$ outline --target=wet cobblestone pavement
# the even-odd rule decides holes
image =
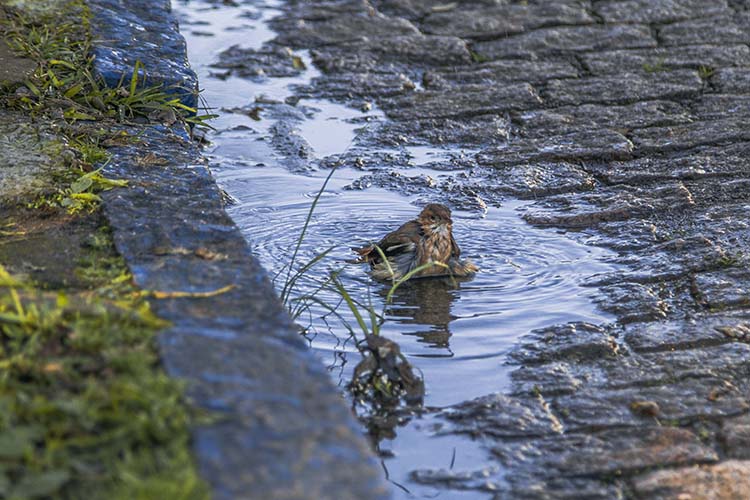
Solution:
[[[345,102],[359,109],[373,103],[390,119],[360,138],[360,146],[447,145],[478,151],[461,159],[462,185],[416,183],[408,176],[394,177],[380,161],[346,153],[341,159],[361,165],[370,185],[421,190],[425,195],[466,209],[500,202],[508,195],[537,200],[525,214],[528,223],[574,230],[579,238],[615,250],[626,271],[598,278],[595,284],[605,295],[599,306],[619,319],[609,327],[570,323],[525,336],[512,353],[511,393],[471,400],[440,415],[444,433],[469,434],[491,451],[497,466],[474,474],[427,470],[412,472],[412,480],[452,489],[484,491],[502,498],[748,498],[750,466],[750,362],[750,275],[747,252],[750,230],[747,220],[750,180],[750,132],[746,124],[750,109],[750,3],[745,0],[506,1],[360,0],[323,2],[289,1],[272,26],[281,33],[276,43],[309,50],[313,61],[324,73],[297,94]],[[256,66],[240,69],[270,73],[289,54],[256,54]]]

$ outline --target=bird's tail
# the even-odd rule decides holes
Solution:
[[[347,260],[347,263],[359,264],[364,263],[368,263],[372,261],[376,256],[371,254],[375,251],[375,245],[367,245],[369,246],[358,247],[354,247],[350,248],[359,256],[356,259]]]
[[[464,260],[462,261],[454,257],[449,260],[448,264],[450,272],[453,276],[460,277],[466,277],[471,276],[475,274],[480,270],[479,267],[469,260]]]

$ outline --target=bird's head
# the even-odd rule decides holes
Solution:
[[[446,236],[450,234],[452,229],[451,211],[445,206],[441,204],[427,204],[419,215],[417,219],[426,235],[438,234],[441,236]]]

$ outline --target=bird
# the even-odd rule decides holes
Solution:
[[[416,219],[407,222],[394,231],[389,233],[377,243],[361,247],[352,248],[359,256],[354,263],[370,263],[373,277],[380,280],[390,280],[394,281],[404,278],[411,272],[420,269],[409,277],[451,276],[464,277],[473,275],[480,269],[470,261],[460,261],[461,251],[452,234],[452,222],[450,209],[444,205],[433,203],[425,206]]]

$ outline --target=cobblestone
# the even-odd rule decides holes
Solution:
[[[585,361],[607,356],[617,356],[618,348],[614,338],[606,331],[594,325],[583,323],[571,324],[556,326],[534,332],[529,336],[522,338],[515,352],[511,353],[510,358],[521,364],[532,364],[564,359],[569,360]]]
[[[500,114],[508,111],[533,108],[539,106],[542,102],[536,91],[529,83],[512,84],[496,88],[488,92],[486,87],[481,85],[469,85],[444,91],[426,91],[410,94],[392,99],[383,103],[386,114],[391,118],[401,120],[471,116],[490,114]]]
[[[312,51],[313,61],[322,69],[329,72],[343,71],[360,72],[385,73],[404,70],[411,64],[465,64],[471,62],[471,55],[465,43],[457,37],[427,36],[420,34],[394,36],[380,40],[376,46],[367,40],[356,39],[348,41],[344,47]]]
[[[669,351],[704,347],[726,343],[729,339],[715,328],[727,323],[728,319],[723,317],[714,317],[710,316],[684,321],[657,322],[630,325],[625,329],[624,338],[629,347],[638,352],[646,352]]]
[[[741,459],[745,460],[750,458],[750,418],[746,415],[733,419],[729,419],[724,422],[720,435],[720,439],[727,454],[730,458]]]
[[[655,2],[650,0],[628,0],[626,1],[610,1],[598,2],[595,6],[595,11],[605,22],[622,23],[666,23],[694,18],[713,16],[730,12],[726,1],[707,2],[700,0],[660,0]]]
[[[729,118],[707,122],[699,122],[683,125],[667,127],[653,127],[635,132],[630,135],[639,155],[694,149],[700,146],[723,144],[746,141],[750,139],[750,131],[744,130],[744,119]]]
[[[481,8],[453,10],[429,14],[420,24],[421,31],[428,33],[450,35],[476,39],[501,37],[547,26],[589,24],[596,22],[584,5],[571,2],[544,3],[532,4],[503,4]]]
[[[711,82],[717,92],[731,94],[745,94],[750,85],[750,69],[746,68],[723,68],[718,70],[711,78]]]
[[[51,158],[59,154],[63,159],[72,154],[59,147],[51,130],[43,124],[29,124],[21,114],[3,109],[0,113],[0,146],[4,152],[0,159],[0,183],[4,187],[0,192],[0,206],[8,206],[36,199],[53,191],[48,180],[49,176],[60,175],[65,171],[65,165],[56,164]]]
[[[410,175],[395,176],[398,159],[372,155],[362,160],[367,182],[470,208],[501,201],[506,195],[537,200],[523,215],[532,224],[576,230],[573,237],[616,250],[624,271],[590,280],[600,306],[618,319],[611,325],[556,325],[521,338],[508,359],[514,368],[508,393],[477,398],[440,413],[444,433],[473,434],[491,451],[498,463],[488,465],[488,480],[424,472],[412,476],[427,481],[443,476],[445,488],[497,491],[497,498],[671,498],[750,498],[747,468],[749,435],[750,277],[747,270],[750,227],[746,221],[750,197],[750,140],[746,125],[750,112],[750,2],[717,0],[477,1],[469,3],[405,0],[380,0],[359,8],[351,1],[339,15],[328,3],[299,0],[290,2],[281,40],[298,48],[315,48],[313,59],[324,73],[305,93],[340,97],[345,103],[347,87],[358,99],[371,99],[391,119],[359,136],[360,146],[451,145],[476,151],[434,166],[442,170],[463,170],[457,185]]]
[[[611,160],[630,158],[633,145],[627,138],[614,131],[602,129],[577,131],[565,134],[530,139],[521,143],[498,146],[484,151],[478,155],[477,160],[480,165],[501,165],[516,164],[528,162],[534,163],[556,161],[581,161],[605,158]]]
[[[498,394],[494,394],[459,404],[441,415],[452,423],[447,432],[469,433],[474,436],[488,435],[503,438],[536,437],[553,434],[557,434],[562,431],[562,427],[557,419],[549,410],[543,400],[539,398],[510,398]]]
[[[576,52],[625,48],[655,47],[657,43],[648,27],[644,26],[617,25],[605,26],[593,25],[595,26],[584,26],[549,28],[537,30],[511,37],[476,43],[473,48],[482,58],[495,59],[508,58],[531,59],[535,56],[548,56],[557,55],[563,52]]]
[[[635,472],[654,466],[689,464],[696,462],[712,462],[718,459],[716,452],[700,442],[697,436],[687,430],[667,427],[654,427],[639,429],[615,429],[590,433],[572,433],[529,442],[509,444],[492,449],[502,463],[509,466],[522,462],[532,463],[539,468],[537,472],[543,477],[561,473],[568,476],[581,476],[623,474]]]
[[[750,487],[750,462],[730,460],[717,465],[688,467],[672,470],[654,472],[636,479],[634,485],[635,492],[642,497],[656,500],[677,499],[697,499],[728,500],[743,498]]]
[[[697,97],[703,89],[703,82],[696,71],[678,70],[674,71],[642,74],[636,73],[619,73],[615,75],[573,80],[555,80],[549,83],[542,96],[553,105],[609,104],[628,104],[650,100],[661,99],[679,99]]]
[[[624,70],[632,72],[644,71],[652,73],[660,73],[668,70],[679,69],[694,69],[727,66],[740,66],[747,65],[750,60],[750,50],[746,44],[725,45],[721,46],[696,44],[687,46],[650,49],[606,51],[581,55],[581,60],[584,66],[594,74],[601,75],[614,73],[619,74]]]
[[[575,78],[579,76],[580,71],[573,63],[562,61],[535,61],[513,60],[498,60],[476,66],[458,66],[440,69],[426,72],[423,78],[424,87],[439,87],[449,84],[481,84],[501,82],[519,82],[541,83],[552,79]]]
[[[708,17],[673,23],[659,27],[658,32],[658,38],[663,45],[691,45],[704,43],[708,41],[716,45],[724,46],[739,43],[747,43],[750,38],[747,30],[750,23],[750,18],[746,13],[731,16]]]
[[[308,19],[292,18],[277,22],[275,27],[286,35],[277,40],[282,44],[291,45],[304,45],[310,47],[315,47],[324,45],[349,44],[353,42],[366,40],[370,37],[379,37],[416,35],[420,32],[412,23],[406,20],[379,15],[373,16],[366,14],[347,16],[345,19],[339,16],[333,16],[322,19],[312,16]]]
[[[4,39],[0,39],[0,89],[7,88],[13,90],[22,85],[26,78],[30,76],[35,69],[35,64],[31,60],[19,57],[13,52]],[[4,13],[0,9],[0,21],[4,21]]]

